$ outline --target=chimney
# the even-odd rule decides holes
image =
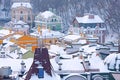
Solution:
[[[89,19],[94,19],[94,15],[93,14],[89,14],[89,18],[88,16]]]
[[[35,50],[33,63],[32,63],[31,67],[28,72],[26,76],[25,80],[30,80],[32,75],[34,74],[38,76],[38,78],[44,78],[44,72],[45,72],[50,76],[52,76],[51,68],[52,70],[51,64],[49,58],[48,49],[46,48],[41,48],[43,47],[39,48],[36,48]]]

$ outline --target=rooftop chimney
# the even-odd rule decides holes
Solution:
[[[93,14],[89,14],[89,19],[94,19],[94,15]]]
[[[32,75],[33,74],[37,75],[40,79],[41,75],[40,71],[43,69],[41,68],[37,68],[41,65],[42,66],[44,71],[49,75],[52,76],[51,69],[51,64],[49,58],[48,49],[46,48],[36,48],[35,51],[34,55],[34,59],[31,67],[30,68],[26,77],[25,80],[30,80]],[[43,73],[43,71],[41,72]],[[37,63],[37,64],[36,65],[36,63]],[[39,73],[40,73],[40,74],[39,75]],[[45,74],[43,74],[43,75],[44,75]]]

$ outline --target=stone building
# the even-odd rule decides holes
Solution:
[[[12,6],[11,7],[11,20],[14,22],[21,20],[25,22],[31,26],[32,26],[33,19],[32,8],[31,4],[30,3],[26,1],[27,2],[23,1],[25,2],[13,2]]]

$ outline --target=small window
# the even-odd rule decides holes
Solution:
[[[54,19],[55,23],[57,20],[58,19]]]
[[[19,12],[22,14],[23,14],[23,11]]]
[[[28,15],[28,21],[32,20],[31,19],[30,15]]]
[[[53,22],[55,20],[53,19],[50,21]]]
[[[20,16],[20,20],[23,20],[23,16]]]

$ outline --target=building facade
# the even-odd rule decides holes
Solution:
[[[73,21],[72,26],[70,30],[71,30],[75,33],[80,34],[85,34],[86,36],[90,36],[91,35],[95,37],[98,37],[98,43],[104,43],[105,41],[106,28],[105,28],[101,25],[105,22],[97,15],[91,14],[86,14],[82,17],[76,17]]]
[[[11,11],[11,20],[14,22],[21,20],[25,22],[31,26],[32,26],[33,19],[32,12],[32,7],[30,3],[28,2],[15,2],[12,4]]]
[[[43,12],[42,13],[40,12],[35,18],[35,25],[36,27],[41,26],[39,27],[45,26],[45,27],[55,31],[59,31],[62,30],[62,20],[60,16],[58,16],[52,12],[50,11],[47,11]]]

